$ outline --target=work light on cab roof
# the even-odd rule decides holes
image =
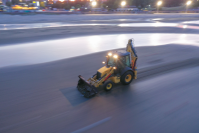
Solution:
[[[112,53],[110,52],[107,54],[110,56],[112,56]]]

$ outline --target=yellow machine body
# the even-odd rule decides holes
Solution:
[[[86,97],[89,97],[96,94],[98,92],[97,89],[100,85],[108,84],[107,89],[108,87],[107,91],[109,88],[111,89],[113,85],[112,83],[118,83],[123,81],[122,78],[125,81],[129,81],[130,77],[131,78],[130,82],[128,84],[133,80],[131,79],[137,79],[137,71],[136,62],[138,57],[132,44],[132,40],[130,39],[127,45],[125,53],[117,53],[114,55],[110,54],[106,57],[112,57],[114,64],[114,65],[109,65],[108,62],[109,62],[108,58],[107,59],[107,64],[98,70],[97,69],[97,73],[92,77],[87,80],[85,80],[80,74],[79,77],[80,79],[78,83],[77,87],[82,94]],[[120,68],[118,72],[118,68],[115,65],[119,61],[119,62],[118,66],[121,66],[122,68],[126,68],[122,71]],[[123,74],[127,72],[131,72],[129,74],[125,75]],[[122,57],[119,60],[118,60],[118,57]],[[106,83],[107,81],[112,82],[110,83]],[[124,61],[125,59],[125,63]]]
[[[109,72],[109,71],[113,68],[111,67],[104,66],[97,71],[98,72],[102,75],[99,77],[102,77]]]
[[[109,75],[113,74],[114,70],[113,67],[108,67],[108,68],[105,66],[101,68],[97,71],[101,74],[101,76],[97,78],[98,75],[96,75],[93,77],[88,79],[87,81],[92,85],[96,87],[96,88],[103,84],[104,81],[108,79],[105,78],[108,78]],[[100,77],[100,81],[99,79]]]
[[[114,76],[108,79],[109,80],[110,80],[115,83],[119,83],[120,81],[120,77],[122,76]]]

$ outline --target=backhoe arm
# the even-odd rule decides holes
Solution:
[[[129,39],[126,49],[126,51],[131,53],[131,60],[132,64],[131,62],[132,69],[134,72],[135,79],[137,79],[137,71],[136,62],[138,57],[136,53],[135,48],[134,48],[132,43],[132,39]]]

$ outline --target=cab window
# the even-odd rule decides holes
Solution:
[[[125,67],[126,66],[130,67],[130,61],[129,56],[123,56],[119,58],[119,62],[118,62],[120,66],[121,67]]]
[[[129,56],[126,56],[126,66],[130,67],[130,60]]]

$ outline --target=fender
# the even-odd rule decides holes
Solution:
[[[134,72],[133,71],[130,67],[126,67],[121,71],[120,76],[122,76],[125,72],[129,71]],[[133,73],[133,74],[134,74],[135,73]]]

